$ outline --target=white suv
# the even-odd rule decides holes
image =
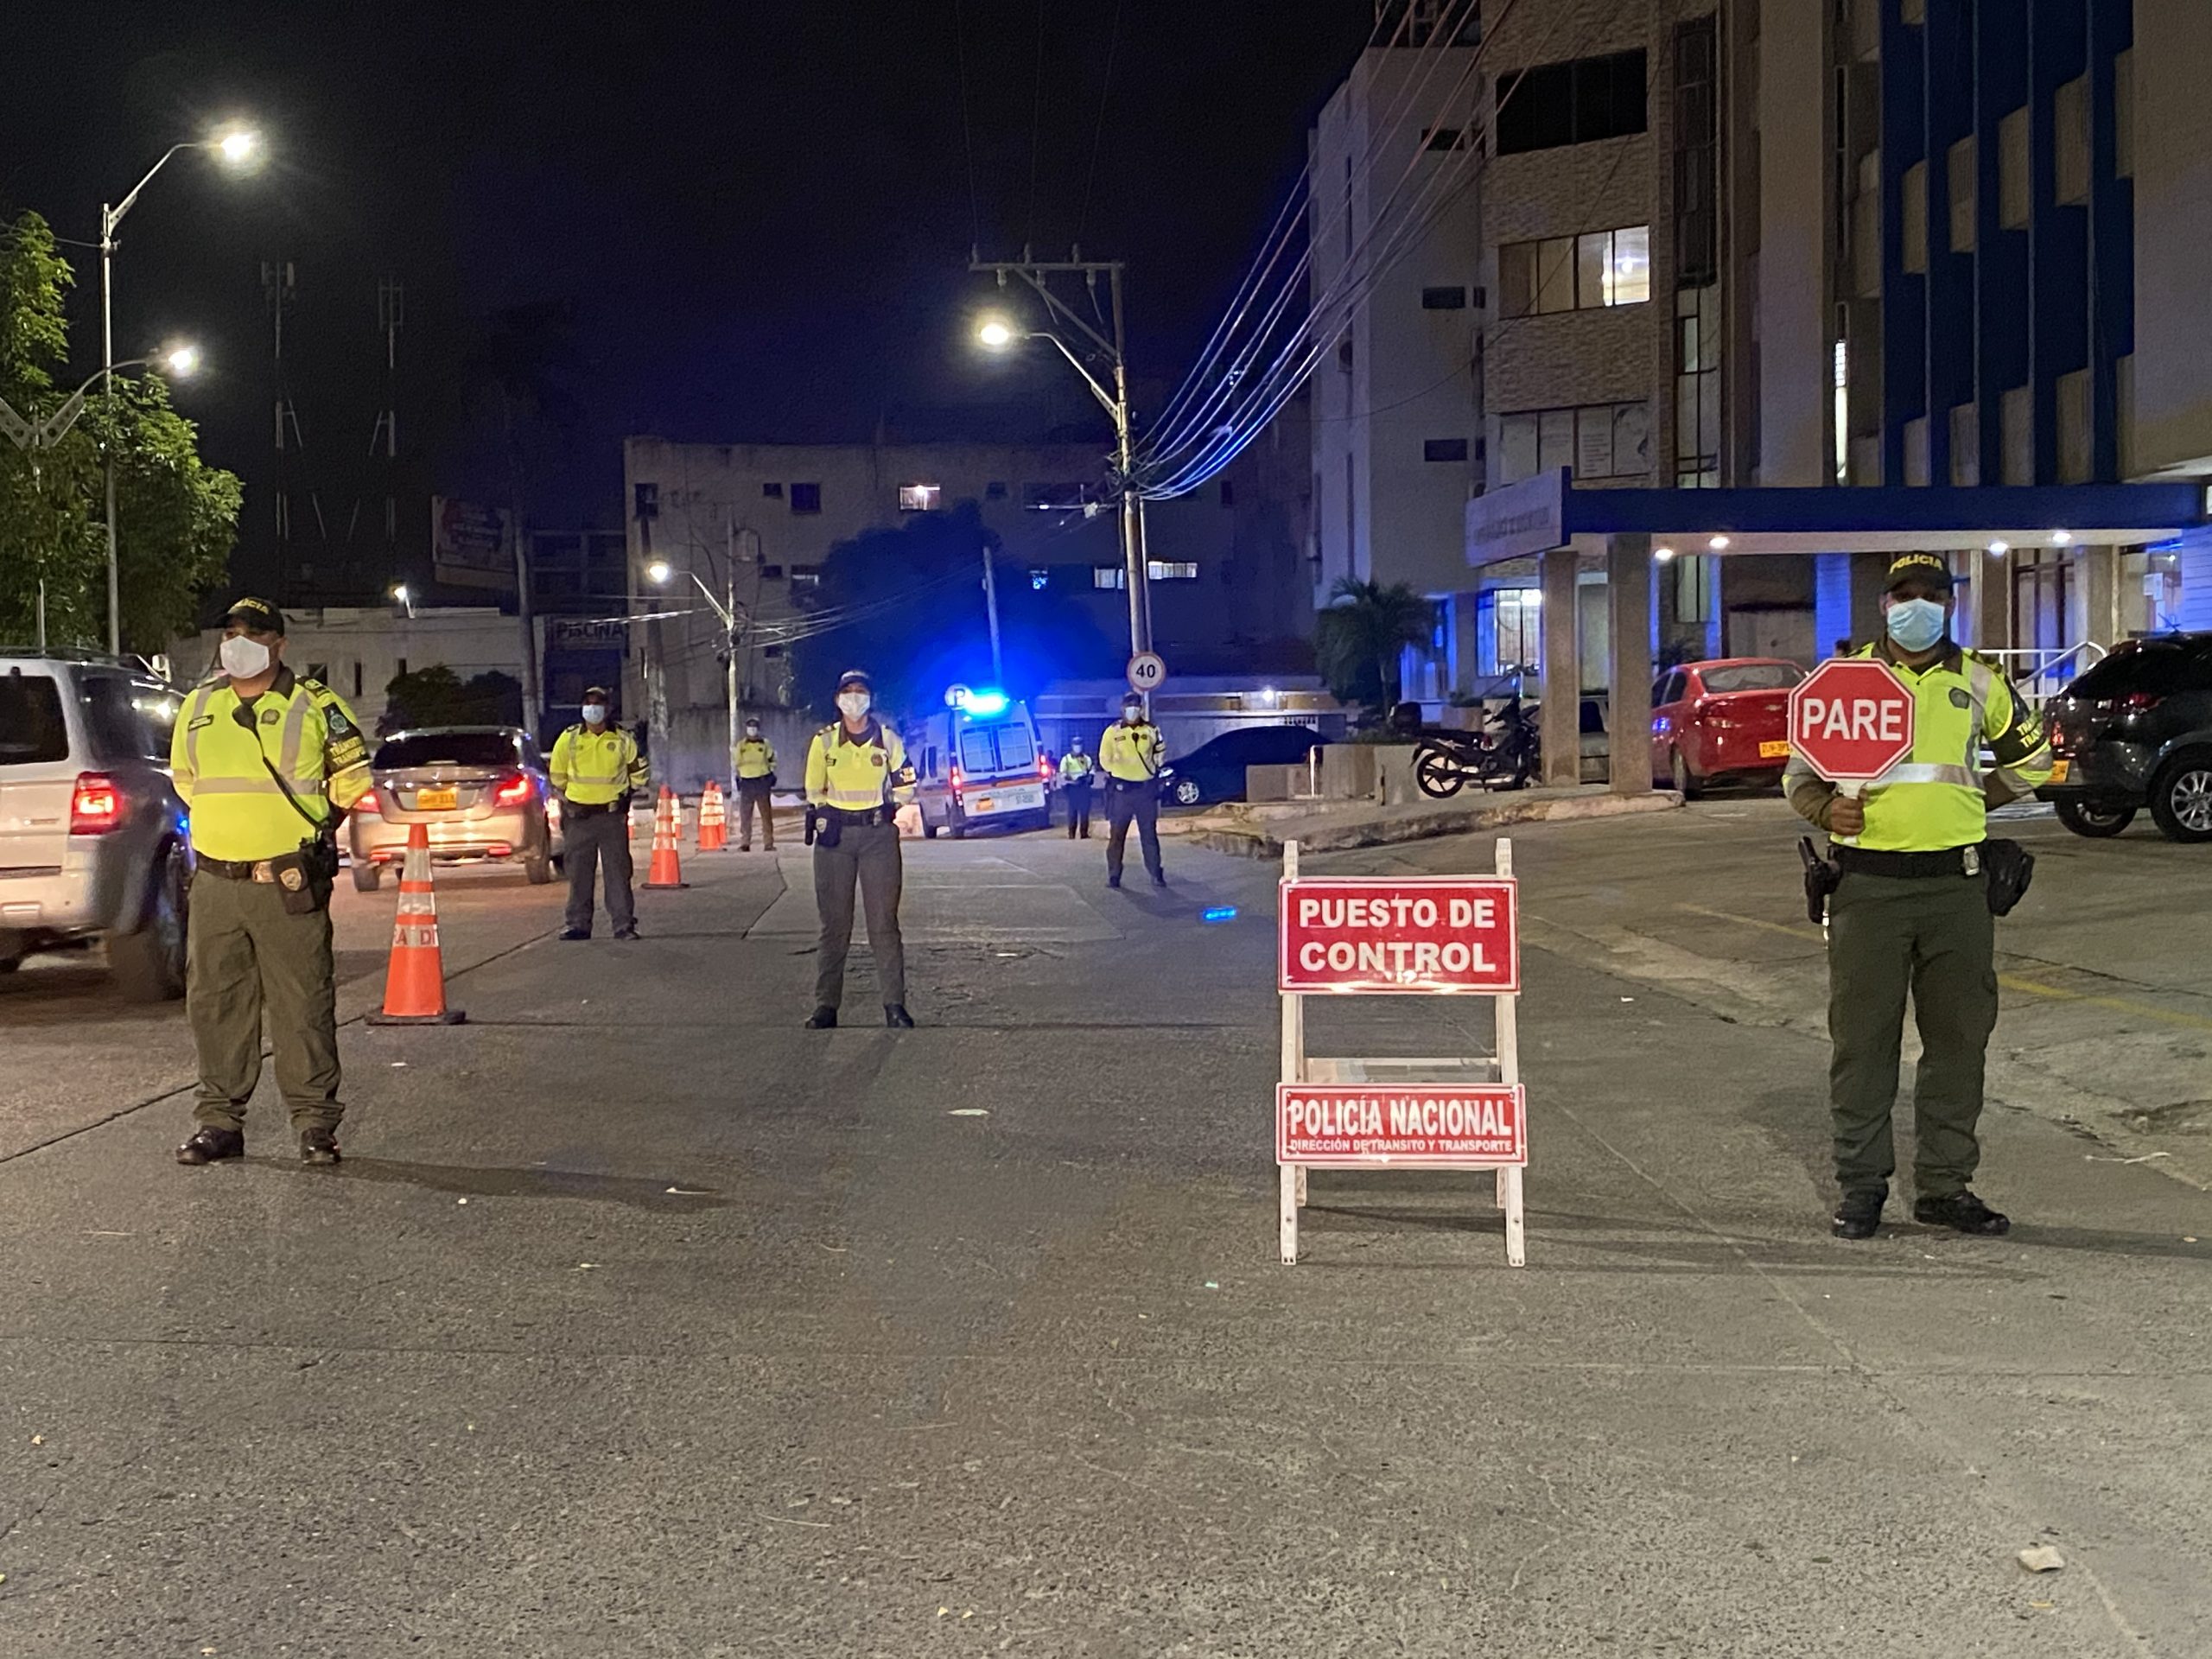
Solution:
[[[186,810],[172,786],[168,742],[183,694],[137,659],[71,652],[30,653],[0,649],[0,972],[11,971],[35,950],[80,949],[103,941],[117,987],[131,1000],[151,1001],[181,996],[185,980],[187,906],[192,866]]]

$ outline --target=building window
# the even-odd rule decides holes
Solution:
[[[2007,485],[2027,485],[2034,483],[2034,452],[2031,388],[2024,385],[2005,390],[2000,399],[2000,444],[2003,459],[2003,482]]]
[[[2086,205],[2089,196],[2090,151],[2088,78],[2086,74],[2058,86],[2054,93],[2054,200],[2060,205]]]
[[[1468,457],[1468,442],[1464,438],[1426,439],[1423,447],[1423,458],[1426,462],[1465,462]]]
[[[1147,562],[1147,578],[1152,581],[1180,581],[1198,579],[1199,566],[1194,562],[1166,562],[1152,560]]]
[[[2090,372],[2087,368],[2058,376],[2056,385],[2056,411],[2059,483],[2071,485],[2089,481],[2093,466]]]
[[[1675,264],[1677,286],[1690,287],[1710,284],[1719,278],[1719,121],[1718,74],[1718,23],[1708,15],[1677,24],[1673,35],[1675,121]]]
[[[1510,413],[1501,416],[1500,434],[1503,474],[1498,481],[1504,484],[1567,466],[1579,480],[1647,476],[1650,468],[1648,404],[1638,402]]]
[[[1707,555],[1684,555],[1669,564],[1672,612],[1675,621],[1690,625],[1712,621],[1717,610],[1719,557]]]
[[[898,493],[899,510],[903,512],[938,511],[942,504],[942,486],[935,484],[900,485]]]
[[[1540,668],[1541,644],[1541,589],[1535,587],[1496,588],[1483,592],[1478,598],[1478,671],[1486,676],[1497,676],[1523,665]]]
[[[1950,410],[1950,480],[1955,486],[1971,486],[1980,484],[1979,409],[1974,403],[1967,403],[1955,406]]]
[[[1468,131],[1464,126],[1428,128],[1422,135],[1422,149],[1429,153],[1462,150],[1468,147]]]
[[[782,565],[771,563],[763,566],[760,573],[763,580],[771,581],[781,581],[785,575],[785,569]]]
[[[2133,80],[2133,48],[2117,54],[2113,60],[2114,173],[2118,178],[2133,178],[2134,149],[2133,138],[2135,101]]]
[[[992,480],[987,482],[985,488],[985,499],[989,500],[1001,500],[1007,498],[1008,492],[1007,482],[1001,480]]]
[[[1925,0],[1900,0],[1900,21],[1906,26],[1917,27],[1925,25]]]
[[[641,482],[633,486],[633,516],[639,520],[652,520],[658,516],[658,486],[653,482]]]
[[[1970,135],[1950,146],[1947,156],[1950,246],[1954,252],[1973,252],[1976,244],[1976,143]]]
[[[761,488],[763,498],[781,499],[784,496],[785,491],[782,482],[763,482]]]
[[[1096,589],[1124,590],[1127,586],[1125,568],[1120,565],[1093,567],[1093,583]]]
[[[1927,486],[1930,480],[1930,454],[1928,421],[1924,416],[1907,420],[1904,429],[1904,482],[1910,486]]]
[[[822,511],[821,487],[819,483],[795,482],[790,485],[789,501],[791,511],[795,514],[816,514]]]
[[[1649,298],[1649,226],[1640,226],[1503,245],[1499,250],[1501,315],[1509,317],[1643,302]]]
[[[1904,174],[1902,182],[1902,268],[1908,273],[1925,274],[1927,268],[1927,167],[1924,161],[1913,162]]]
[[[820,587],[823,567],[817,563],[794,563],[790,568],[790,581],[793,587]]]
[[[1630,135],[1646,130],[1646,59],[1642,48],[1630,51],[1542,66],[1500,75],[1494,131],[1497,155],[1505,156]]]
[[[2029,149],[2029,111],[2024,105],[2004,116],[1999,122],[1999,222],[2005,228],[2026,228],[2031,211],[2031,178]]]
[[[1421,290],[1421,306],[1425,310],[1459,310],[1466,307],[1466,289],[1463,286],[1429,286]]]

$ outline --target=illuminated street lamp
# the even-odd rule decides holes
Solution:
[[[725,683],[730,788],[734,797],[736,787],[734,768],[740,725],[740,693],[737,659],[738,618],[734,592],[734,555],[733,551],[726,595],[719,600],[694,569],[686,571],[715,615],[724,632]],[[656,558],[645,566],[645,575],[655,587],[664,587],[674,578],[674,569],[667,560]]]
[[[182,142],[169,147],[118,204],[102,204],[100,226],[103,371],[111,376],[119,367],[113,357],[112,270],[117,229],[146,186],[177,153],[188,149],[209,149],[233,169],[244,170],[258,162],[264,154],[258,133],[251,129],[234,125],[200,140]],[[121,653],[115,469],[111,442],[105,458],[105,524],[107,548],[109,647],[111,653]],[[112,379],[107,390],[112,414]],[[190,372],[188,365],[175,371],[180,373]]]

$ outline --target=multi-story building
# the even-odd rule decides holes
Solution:
[[[1316,369],[1315,487],[1323,589],[1342,570],[1412,582],[1442,604],[1434,649],[1408,654],[1408,685],[1436,697],[1538,655],[1541,598],[1533,560],[1452,569],[1418,528],[1382,524],[1434,512],[1431,475],[1358,518],[1330,481],[1424,446],[1388,424],[1414,412],[1453,452],[1450,417],[1467,415],[1474,438],[1461,480],[1471,496],[1566,467],[1578,489],[2061,486],[2212,474],[2212,365],[2193,346],[2212,232],[2212,187],[2198,161],[2211,120],[2196,90],[2212,65],[2212,34],[2193,0],[1521,0],[1481,40],[1470,154],[1423,154],[1416,167],[1459,168],[1461,188],[1348,333],[1349,376]],[[1985,647],[2045,657],[2149,628],[2212,625],[2212,551],[2181,539],[2097,545],[2056,535],[1955,550],[1966,636]],[[1708,553],[1700,541],[1656,571],[1654,632],[1661,657],[1769,652],[1808,659],[1873,627],[1874,552]],[[1345,118],[1379,76],[1434,88],[1456,84],[1465,41],[1444,49],[1378,48],[1366,54],[1316,129],[1311,227],[1318,271],[1343,233],[1330,194],[1350,175],[1356,238],[1403,203],[1357,182],[1396,178],[1406,130]],[[1471,373],[1459,379],[1446,346],[1415,352],[1423,296],[1461,281],[1468,292]],[[1607,615],[1594,558],[1578,595],[1585,680],[1603,683]],[[1434,105],[1416,123],[1423,137],[1459,116]]]
[[[970,502],[995,542],[994,581],[1073,598],[1107,641],[1127,640],[1128,594],[1116,509],[1105,499],[1096,446],[682,444],[639,436],[624,445],[629,563],[639,613],[666,601],[657,647],[631,655],[630,708],[649,703],[643,676],[653,658],[664,663],[664,703],[654,703],[677,774],[712,775],[727,705],[719,626],[690,584],[693,575],[720,601],[733,596],[752,626],[738,645],[741,701],[767,711],[792,706],[791,664],[773,633],[800,618],[835,547],[861,534]],[[1199,492],[1146,507],[1153,644],[1177,673],[1310,666],[1311,608],[1306,582],[1305,441],[1297,410]],[[645,584],[644,574],[656,560],[672,566],[673,586],[665,596]],[[1119,663],[1118,644],[1109,662],[1068,664],[1075,673],[1100,672]]]

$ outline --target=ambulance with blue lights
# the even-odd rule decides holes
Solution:
[[[946,692],[946,711],[904,728],[902,736],[918,780],[917,803],[925,836],[934,838],[943,830],[957,839],[985,824],[1019,830],[1046,828],[1051,822],[1048,787],[1052,773],[1027,704],[995,690],[954,686]]]

